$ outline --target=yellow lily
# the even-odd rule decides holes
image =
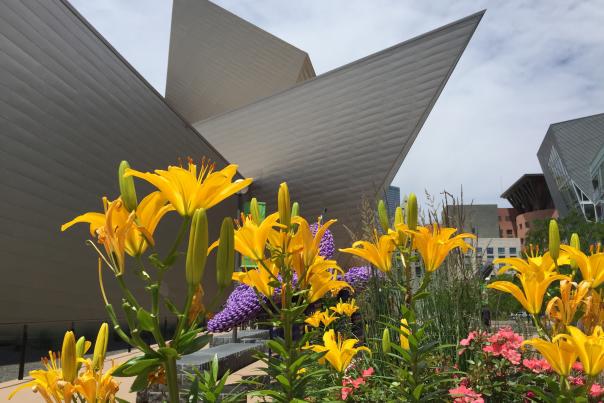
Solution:
[[[65,390],[62,386],[67,383],[63,379],[60,359],[57,354],[49,350],[48,357],[41,358],[44,369],[40,370],[33,370],[28,373],[34,379],[14,389],[8,397],[9,401],[18,391],[25,389],[32,388],[34,392],[40,394],[46,402],[67,402],[71,401],[71,395],[65,396],[65,391],[70,392],[70,387]]]
[[[335,370],[341,373],[348,367],[353,357],[360,351],[371,351],[365,346],[355,348],[354,346],[358,343],[358,339],[349,339],[343,340],[342,335],[338,333],[337,338],[333,329],[331,329],[323,334],[323,339],[324,345],[316,345],[305,347],[319,353],[327,352],[319,361],[322,365],[327,360]]]
[[[270,265],[270,272],[264,267],[238,272],[233,272],[232,279],[240,282],[256,289],[260,293],[272,299],[274,292],[274,287],[270,286],[269,282],[275,281],[275,279],[279,273],[279,268],[275,265],[270,263],[270,261],[266,261],[265,264]]]
[[[426,271],[433,272],[442,264],[447,256],[453,249],[457,248],[461,249],[464,253],[469,249],[474,249],[464,239],[476,239],[475,235],[467,233],[463,233],[455,236],[452,235],[458,230],[454,228],[440,227],[436,224],[433,224],[433,228],[423,227],[418,227],[416,231],[407,230],[406,232],[413,235],[413,248],[417,250],[422,257]]]
[[[351,317],[359,308],[356,304],[356,303],[355,299],[351,299],[350,303],[344,303],[341,301],[337,303],[335,307],[331,307],[330,309],[334,311],[336,313],[340,315],[345,315]]]
[[[83,396],[87,402],[115,402],[115,396],[119,390],[119,385],[112,376],[113,371],[117,368],[117,364],[104,373],[94,370],[92,362],[90,359],[84,359],[84,363],[86,370],[76,379],[75,386],[75,391]]]
[[[392,268],[392,255],[396,246],[391,236],[389,235],[383,235],[378,238],[376,233],[376,242],[374,243],[366,241],[358,241],[354,242],[351,248],[340,249],[341,252],[348,253],[362,258],[370,263],[382,272],[389,272]]]
[[[603,254],[598,247],[589,257],[580,250],[568,245],[561,245],[560,248],[567,253],[569,258],[578,265],[584,280],[590,282],[593,289],[597,288],[604,283],[604,252]]]
[[[146,180],[157,188],[181,216],[191,217],[196,209],[201,208],[209,209],[223,200],[243,189],[251,184],[252,179],[247,179],[232,181],[237,172],[237,165],[229,165],[221,170],[214,171],[214,164],[207,164],[204,158],[198,174],[197,165],[190,160],[188,164],[188,169],[176,166],[169,166],[167,170],[155,170],[153,174],[149,172],[145,173],[131,169],[125,169],[125,177],[133,176]]]
[[[279,213],[274,213],[266,217],[259,225],[250,217],[242,217],[243,225],[235,230],[234,239],[234,244],[235,250],[245,256],[257,261],[262,261],[265,257],[265,253],[267,242],[270,237],[278,236],[278,232],[274,228],[280,225],[277,222],[279,218]],[[211,249],[219,243],[215,242],[210,248]]]
[[[568,277],[550,272],[543,273],[530,273],[526,275],[520,274],[518,276],[522,285],[522,289],[513,283],[508,281],[496,281],[488,285],[487,288],[495,289],[501,291],[511,294],[523,307],[529,314],[536,314],[540,313],[545,293],[550,284],[555,281],[568,279]]]
[[[573,364],[577,358],[577,353],[572,343],[569,342],[557,336],[552,342],[538,338],[534,338],[523,342],[522,345],[530,345],[537,349],[550,365],[555,372],[565,377],[569,375]]]
[[[407,319],[403,318],[401,320],[400,332],[401,330],[400,336],[399,334],[401,347],[405,350],[409,350],[410,346],[408,336],[411,334],[409,326]]]
[[[315,311],[314,313],[305,319],[305,323],[306,323],[316,328],[320,326],[321,324],[325,327],[329,326],[330,324],[338,318],[337,316],[329,313],[329,311]]]
[[[301,216],[296,216],[291,219],[293,224],[297,224],[298,226],[297,230],[292,239],[292,250],[300,250],[302,255],[302,260],[305,266],[308,267],[313,264],[314,260],[319,254],[319,249],[322,238],[328,228],[338,220],[333,219],[323,223],[319,223],[317,230],[314,236],[312,234],[309,223]]]
[[[556,296],[549,301],[546,308],[546,314],[562,328],[572,323],[574,317],[578,309],[584,300],[590,289],[590,282],[583,281],[578,285],[568,280],[562,280],[560,283],[560,297]],[[573,291],[573,286],[575,287]]]
[[[117,267],[123,272],[124,264],[124,252],[132,256],[139,256],[145,251],[149,244],[153,244],[153,234],[161,218],[168,212],[173,210],[172,206],[166,204],[166,199],[158,192],[153,192],[144,198],[134,211],[130,213],[126,210],[120,198],[110,202],[105,196],[103,199],[104,213],[90,212],[79,216],[61,226],[61,232],[78,223],[89,223],[91,236],[97,236],[99,242],[103,244],[110,259],[114,259]]]
[[[555,338],[561,338],[571,343],[576,351],[583,366],[583,370],[587,375],[596,377],[604,368],[604,332],[600,326],[596,326],[591,335],[586,335],[579,329],[573,326],[567,326],[568,334],[560,334]]]
[[[403,246],[406,244],[409,237],[408,233],[409,229],[407,225],[403,223],[395,223],[394,229],[388,229],[388,235],[392,238],[396,245]]]

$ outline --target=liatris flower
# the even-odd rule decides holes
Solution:
[[[372,274],[370,266],[359,266],[357,267],[352,267],[343,275],[343,279],[349,284],[357,291],[365,288]]]
[[[333,234],[331,233],[329,229],[326,229],[321,239],[319,249],[319,254],[326,259],[331,259],[335,252],[335,246]],[[310,230],[313,236],[315,236],[319,227],[319,223],[314,223],[310,225]]]
[[[213,318],[208,321],[207,328],[209,332],[223,332],[255,318],[262,310],[258,297],[254,289],[247,285],[241,284],[235,288],[228,298],[222,311],[218,312]]]

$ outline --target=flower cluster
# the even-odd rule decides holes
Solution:
[[[520,352],[518,350],[524,341],[523,337],[516,333],[510,328],[502,328],[496,333],[487,338],[488,345],[483,347],[483,351],[496,357],[501,356],[508,360],[512,364],[516,365],[520,364],[521,356]]]
[[[484,400],[481,394],[476,392],[470,388],[463,385],[458,386],[458,387],[450,389],[449,392],[450,396],[454,399],[453,402],[456,403],[484,403]]]
[[[256,293],[252,287],[244,284],[240,284],[234,289],[225,302],[224,308],[208,321],[207,326],[208,331],[213,332],[223,332],[233,328],[254,319],[261,313],[262,309],[260,302]],[[266,299],[262,295],[261,298]]]
[[[321,238],[319,246],[319,255],[323,256],[326,259],[332,259],[335,252],[335,244],[333,235],[329,229],[326,229]],[[314,223],[310,225],[310,229],[312,236],[315,236],[320,226],[319,223]]]
[[[349,376],[343,377],[342,382],[341,397],[343,401],[347,400],[349,396],[353,394],[355,390],[359,389],[361,386],[366,384],[367,379],[373,375],[374,371],[373,367],[369,367],[361,372],[361,376],[353,379]]]

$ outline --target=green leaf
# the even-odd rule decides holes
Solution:
[[[283,346],[275,340],[270,340],[265,344],[271,349],[280,354],[284,358],[288,357],[288,353],[285,348],[284,346]]]
[[[152,315],[147,311],[143,308],[142,307],[138,309],[137,314],[137,320],[139,327],[143,330],[148,331],[152,331],[154,328],[154,319]]]
[[[161,359],[155,358],[151,359],[144,359],[137,362],[132,365],[124,370],[123,373],[128,376],[131,376],[141,374],[145,369],[152,368],[156,367],[162,363]]]
[[[210,342],[212,338],[212,334],[205,334],[198,337],[187,343],[179,343],[177,347],[181,355],[187,355],[195,352],[199,350],[205,346]]]
[[[176,349],[169,347],[162,347],[157,350],[157,351],[162,357],[169,358],[174,358],[178,356],[178,352]]]
[[[148,385],[148,376],[152,369],[150,367],[149,369],[137,375],[130,389],[131,392],[136,392],[144,390]]]

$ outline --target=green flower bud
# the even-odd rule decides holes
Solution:
[[[394,223],[395,227],[400,224],[402,224],[404,223],[404,219],[403,210],[400,206],[398,206],[395,211]]]
[[[383,200],[379,200],[377,209],[378,211],[378,219],[384,233],[388,233],[389,225],[389,220],[387,211],[386,206]]]
[[[258,225],[262,222],[262,220],[259,207],[258,202],[256,198],[252,198],[250,204],[250,213],[254,222]]]
[[[294,217],[299,216],[299,204],[298,202],[294,202],[292,205],[292,209],[291,216]]]
[[[560,250],[560,236],[557,221],[553,219],[549,221],[549,251],[550,255],[555,262],[558,259]]]
[[[286,182],[282,182],[279,188],[278,197],[278,206],[279,218],[280,224],[284,225],[289,228],[291,221],[291,208],[290,197],[288,187]]]
[[[385,328],[383,332],[382,341],[382,350],[385,354],[389,354],[391,350],[391,341],[390,337],[389,330],[388,328]]]
[[[234,259],[234,231],[233,220],[227,216],[222,222],[220,234],[220,240],[217,253],[216,270],[218,289],[223,290],[232,284],[232,276],[235,264]]]
[[[406,212],[407,214],[407,225],[410,230],[417,230],[418,210],[417,199],[415,193],[410,193],[407,200]]]
[[[576,249],[581,250],[580,243],[580,239],[578,234],[574,232],[571,236],[570,241],[570,246]],[[578,267],[577,262],[573,259],[570,260],[570,265],[573,270],[576,270]]]
[[[76,345],[74,333],[71,330],[65,333],[63,341],[61,356],[61,365],[63,380],[70,383],[74,381],[76,377],[77,373],[77,364]]]
[[[120,164],[118,170],[118,178],[121,197],[124,207],[130,212],[136,209],[138,203],[137,198],[136,191],[134,183],[134,179],[132,176],[124,177],[126,169],[130,168],[128,162],[124,160]]]
[[[77,340],[76,345],[76,356],[78,359],[83,357],[86,352],[89,345],[90,344],[86,342],[84,335]],[[76,363],[76,373],[78,372],[81,367],[81,362]]]
[[[107,323],[103,323],[100,328],[96,338],[93,355],[93,367],[95,370],[99,370],[103,368],[103,366],[107,349],[108,341],[109,328]]]
[[[204,273],[208,251],[208,229],[207,216],[204,208],[199,208],[194,212],[191,224],[186,261],[186,280],[189,285],[193,287],[197,286],[201,281]]]

